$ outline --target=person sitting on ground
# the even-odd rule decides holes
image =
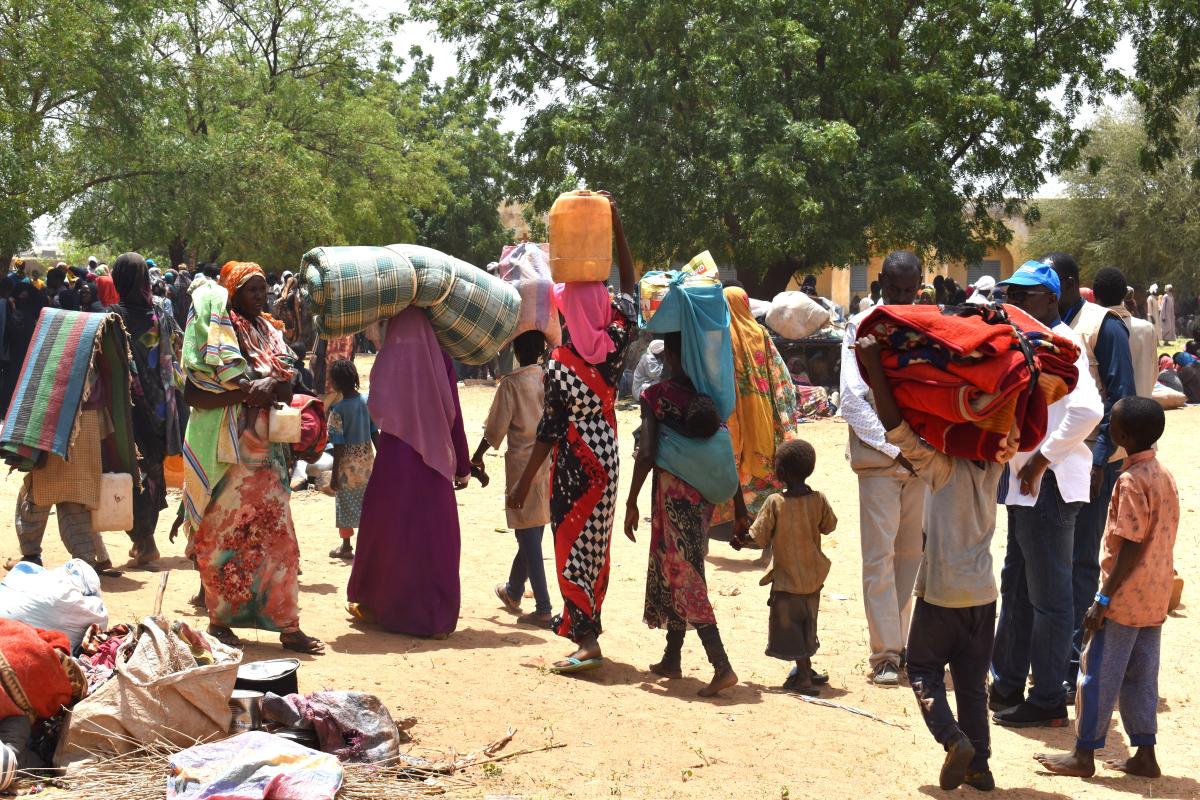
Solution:
[[[990,744],[987,697],[987,675],[993,647],[997,592],[990,545],[995,531],[997,488],[1007,465],[1019,448],[1019,428],[1014,424],[995,462],[980,462],[948,456],[927,445],[903,420],[883,368],[880,345],[872,335],[859,339],[856,346],[875,397],[876,408],[889,442],[898,448],[917,476],[928,485],[930,493],[924,513],[925,544],[914,591],[916,597],[907,644],[908,677],[927,726],[946,753],[938,782],[943,790],[955,789],[964,783],[985,792],[996,786],[989,768]],[[957,720],[948,705],[945,677],[947,666],[952,677],[958,714]]]
[[[1155,755],[1162,624],[1166,621],[1173,585],[1173,553],[1180,516],[1178,492],[1173,476],[1156,457],[1154,446],[1165,429],[1165,415],[1160,405],[1151,398],[1127,397],[1119,401],[1112,411],[1110,432],[1114,441],[1128,452],[1110,502],[1104,537],[1101,584],[1084,622],[1090,634],[1082,657],[1076,715],[1077,736],[1074,751],[1062,755],[1040,754],[1034,756],[1049,772],[1087,778],[1095,774],[1095,751],[1104,748],[1113,711],[1119,701],[1122,720],[1135,756],[1105,762],[1110,769],[1154,779],[1162,775]]]
[[[329,410],[328,425],[329,442],[333,445],[333,466],[331,487],[336,493],[336,523],[341,541],[340,547],[330,552],[330,557],[353,561],[354,553],[350,541],[360,524],[363,497],[372,472],[374,453],[372,446],[378,447],[379,433],[371,419],[366,399],[360,392],[359,375],[353,362],[342,359],[330,365],[331,379],[342,399]]]
[[[773,562],[759,585],[770,584],[770,615],[766,655],[796,663],[783,685],[783,689],[811,696],[820,695],[819,686],[828,682],[828,674],[819,674],[813,669],[811,660],[820,646],[817,630],[817,620],[821,591],[830,568],[830,562],[821,549],[821,536],[830,534],[837,526],[837,518],[825,496],[809,487],[807,481],[814,471],[816,454],[811,444],[797,438],[779,444],[775,454],[775,478],[787,487],[783,493],[768,496],[751,528],[750,536],[765,551],[771,548]]]
[[[471,462],[482,482],[487,478],[482,456],[490,448],[498,449],[506,439],[508,443],[505,459],[506,494],[512,492],[520,480],[536,442],[536,436],[544,405],[544,370],[539,362],[545,352],[546,340],[541,331],[531,330],[518,335],[513,342],[513,350],[520,367],[500,379],[485,425],[483,438],[476,449]],[[527,580],[536,600],[534,612],[517,617],[519,623],[548,630],[553,616],[543,558],[542,543],[545,526],[550,523],[549,493],[550,469],[546,461],[522,507],[506,509],[506,521],[515,533],[518,549],[512,563],[507,581],[494,587],[495,595],[507,610],[519,614]]]

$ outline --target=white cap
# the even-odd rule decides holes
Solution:
[[[984,275],[976,282],[974,287],[977,292],[990,292],[996,287],[996,281],[994,277],[988,275]]]
[[[648,347],[648,351],[653,355],[657,356],[662,354],[665,349],[665,341],[658,339],[656,339],[651,341]]]

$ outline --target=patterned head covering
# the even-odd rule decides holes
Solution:
[[[222,268],[220,274],[220,282],[232,298],[233,294],[252,278],[258,276],[266,280],[265,271],[255,262],[229,261]]]

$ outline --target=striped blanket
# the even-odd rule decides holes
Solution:
[[[42,311],[20,374],[0,439],[0,454],[8,464],[19,469],[30,470],[41,465],[49,452],[67,460],[77,427],[86,393],[99,379],[108,395],[115,434],[105,440],[103,450],[105,469],[136,474],[136,454],[132,433],[130,385],[130,357],[125,332],[119,316],[112,314],[89,313],[47,308]]]
[[[354,334],[376,322],[390,318],[412,304],[425,309],[443,351],[464,364],[485,364],[512,338],[519,317],[520,297],[513,287],[485,271],[433,249],[409,244],[397,244],[386,247],[319,247],[306,253],[299,272],[302,296],[310,312],[318,317],[320,337],[328,339]]]

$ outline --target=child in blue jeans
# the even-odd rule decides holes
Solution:
[[[545,336],[539,331],[533,329],[514,338],[513,351],[521,367],[501,378],[485,426],[484,436],[473,456],[471,463],[484,484],[486,475],[482,458],[488,448],[498,448],[507,437],[508,445],[505,455],[506,494],[512,491],[521,478],[535,443],[537,429],[543,413],[544,371],[539,361],[545,350]],[[519,615],[527,579],[535,597],[535,612],[519,616],[518,622],[540,628],[549,628],[553,611],[548,591],[541,544],[545,525],[549,523],[549,460],[542,466],[521,509],[506,508],[507,523],[516,533],[518,552],[513,561],[508,581],[495,587],[495,594],[507,610]]]

